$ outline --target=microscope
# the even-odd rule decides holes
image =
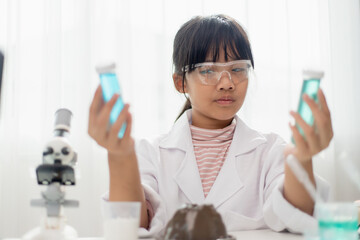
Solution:
[[[39,226],[25,234],[22,239],[31,240],[73,240],[77,239],[77,233],[75,229],[70,226],[66,225],[66,219],[63,215],[62,210],[63,207],[79,207],[79,202],[75,200],[65,200],[65,186],[71,186],[75,185],[75,175],[73,166],[77,163],[77,155],[71,146],[68,138],[70,131],[70,123],[72,115],[70,110],[62,108],[57,110],[55,114],[55,123],[53,137],[45,146],[43,152],[43,163],[37,167],[36,172],[38,184],[47,186],[46,191],[42,192],[42,199],[31,200],[31,206],[38,207],[45,207],[47,214]]]

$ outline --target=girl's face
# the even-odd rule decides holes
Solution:
[[[186,74],[184,90],[188,94],[192,107],[192,124],[197,127],[211,129],[216,129],[223,128],[229,125],[235,115],[239,110],[243,104],[245,98],[248,85],[248,79],[247,79],[236,84],[235,85],[226,72],[221,75],[220,79],[217,83],[217,85],[203,85],[197,75],[194,71]],[[178,91],[182,92],[182,84],[181,77],[174,77],[175,85]],[[225,63],[225,53],[221,49],[218,62]],[[213,56],[208,56],[207,61],[211,62]],[[228,61],[233,61],[237,59],[228,58]]]

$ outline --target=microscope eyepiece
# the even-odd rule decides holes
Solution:
[[[70,126],[71,121],[72,113],[70,110],[63,108],[59,109],[58,109],[55,114],[55,131],[65,131],[70,132]],[[62,135],[61,133],[60,135]]]
[[[57,163],[71,165],[75,165],[77,157],[76,152],[74,152],[68,139],[70,132],[70,125],[72,116],[72,112],[70,110],[63,108],[59,108],[55,113],[55,124],[53,134],[53,138],[49,141],[47,143],[44,148],[43,155],[43,164],[53,164]]]

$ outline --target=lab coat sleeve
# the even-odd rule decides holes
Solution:
[[[148,186],[143,184],[144,191],[145,195],[145,197],[150,203],[155,214],[154,215],[148,229],[143,228],[139,228],[139,230],[138,234],[140,238],[145,238],[152,237],[158,234],[163,229],[164,223],[163,224],[164,219],[163,214],[164,216],[164,209],[161,207],[162,205],[161,201],[158,195],[152,188]],[[109,193],[107,192],[102,196],[101,205],[102,211],[104,215],[105,212],[112,213],[110,212],[114,212],[118,209],[122,209],[121,208],[117,206],[122,203],[120,202],[110,202],[109,199]]]
[[[165,226],[166,222],[165,206],[158,192],[157,177],[157,160],[158,156],[154,148],[148,141],[142,140],[136,144],[137,157],[141,179],[146,201],[150,204],[154,215],[153,215],[148,229],[143,228],[139,228],[139,238],[149,237],[153,237],[160,233]],[[120,202],[108,202],[109,194],[105,193],[102,198],[101,204],[103,211],[112,212],[117,210],[116,204]]]
[[[285,228],[291,232],[298,233],[302,233],[308,229],[314,229],[317,225],[317,221],[314,217],[307,214],[296,208],[285,199],[283,195],[284,177],[283,175],[279,180],[277,186],[273,190],[269,200],[269,205],[272,205],[272,207],[268,209],[265,219],[269,226],[271,228],[276,231],[280,231],[285,229]],[[315,178],[317,189],[323,199],[327,201],[329,197],[329,187],[327,183],[319,176],[315,176]],[[276,217],[280,220],[272,222],[271,223],[271,219]],[[268,222],[266,220],[268,217]]]
[[[295,207],[285,199],[283,195],[284,179],[284,158],[283,151],[286,143],[280,138],[278,136],[268,153],[268,156],[264,165],[265,184],[263,213],[265,222],[272,230],[277,231],[287,230],[296,233],[302,233],[307,229],[316,228],[317,222],[315,218],[303,212]],[[319,176],[315,175],[315,179],[317,190],[325,201],[327,201],[329,197],[329,185]]]
[[[148,229],[140,228],[139,233],[139,237],[153,237],[160,233],[166,224],[166,209],[162,199],[159,193],[158,186],[158,172],[160,161],[159,152],[154,145],[145,140],[140,140],[142,141],[137,142],[136,147],[137,156],[141,180],[144,191],[146,201],[150,204],[152,209],[153,215],[150,222]]]

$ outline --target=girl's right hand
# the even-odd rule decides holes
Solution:
[[[116,157],[127,157],[135,153],[134,145],[134,141],[131,136],[132,118],[129,112],[129,106],[130,105],[126,104],[114,124],[109,127],[109,123],[110,115],[112,109],[118,99],[119,95],[115,94],[111,99],[111,100],[105,103],[102,97],[101,85],[99,85],[96,91],[90,107],[89,114],[88,134],[101,146],[108,150],[109,155]],[[127,125],[126,130],[122,139],[118,139],[118,134],[122,126],[126,122]]]

